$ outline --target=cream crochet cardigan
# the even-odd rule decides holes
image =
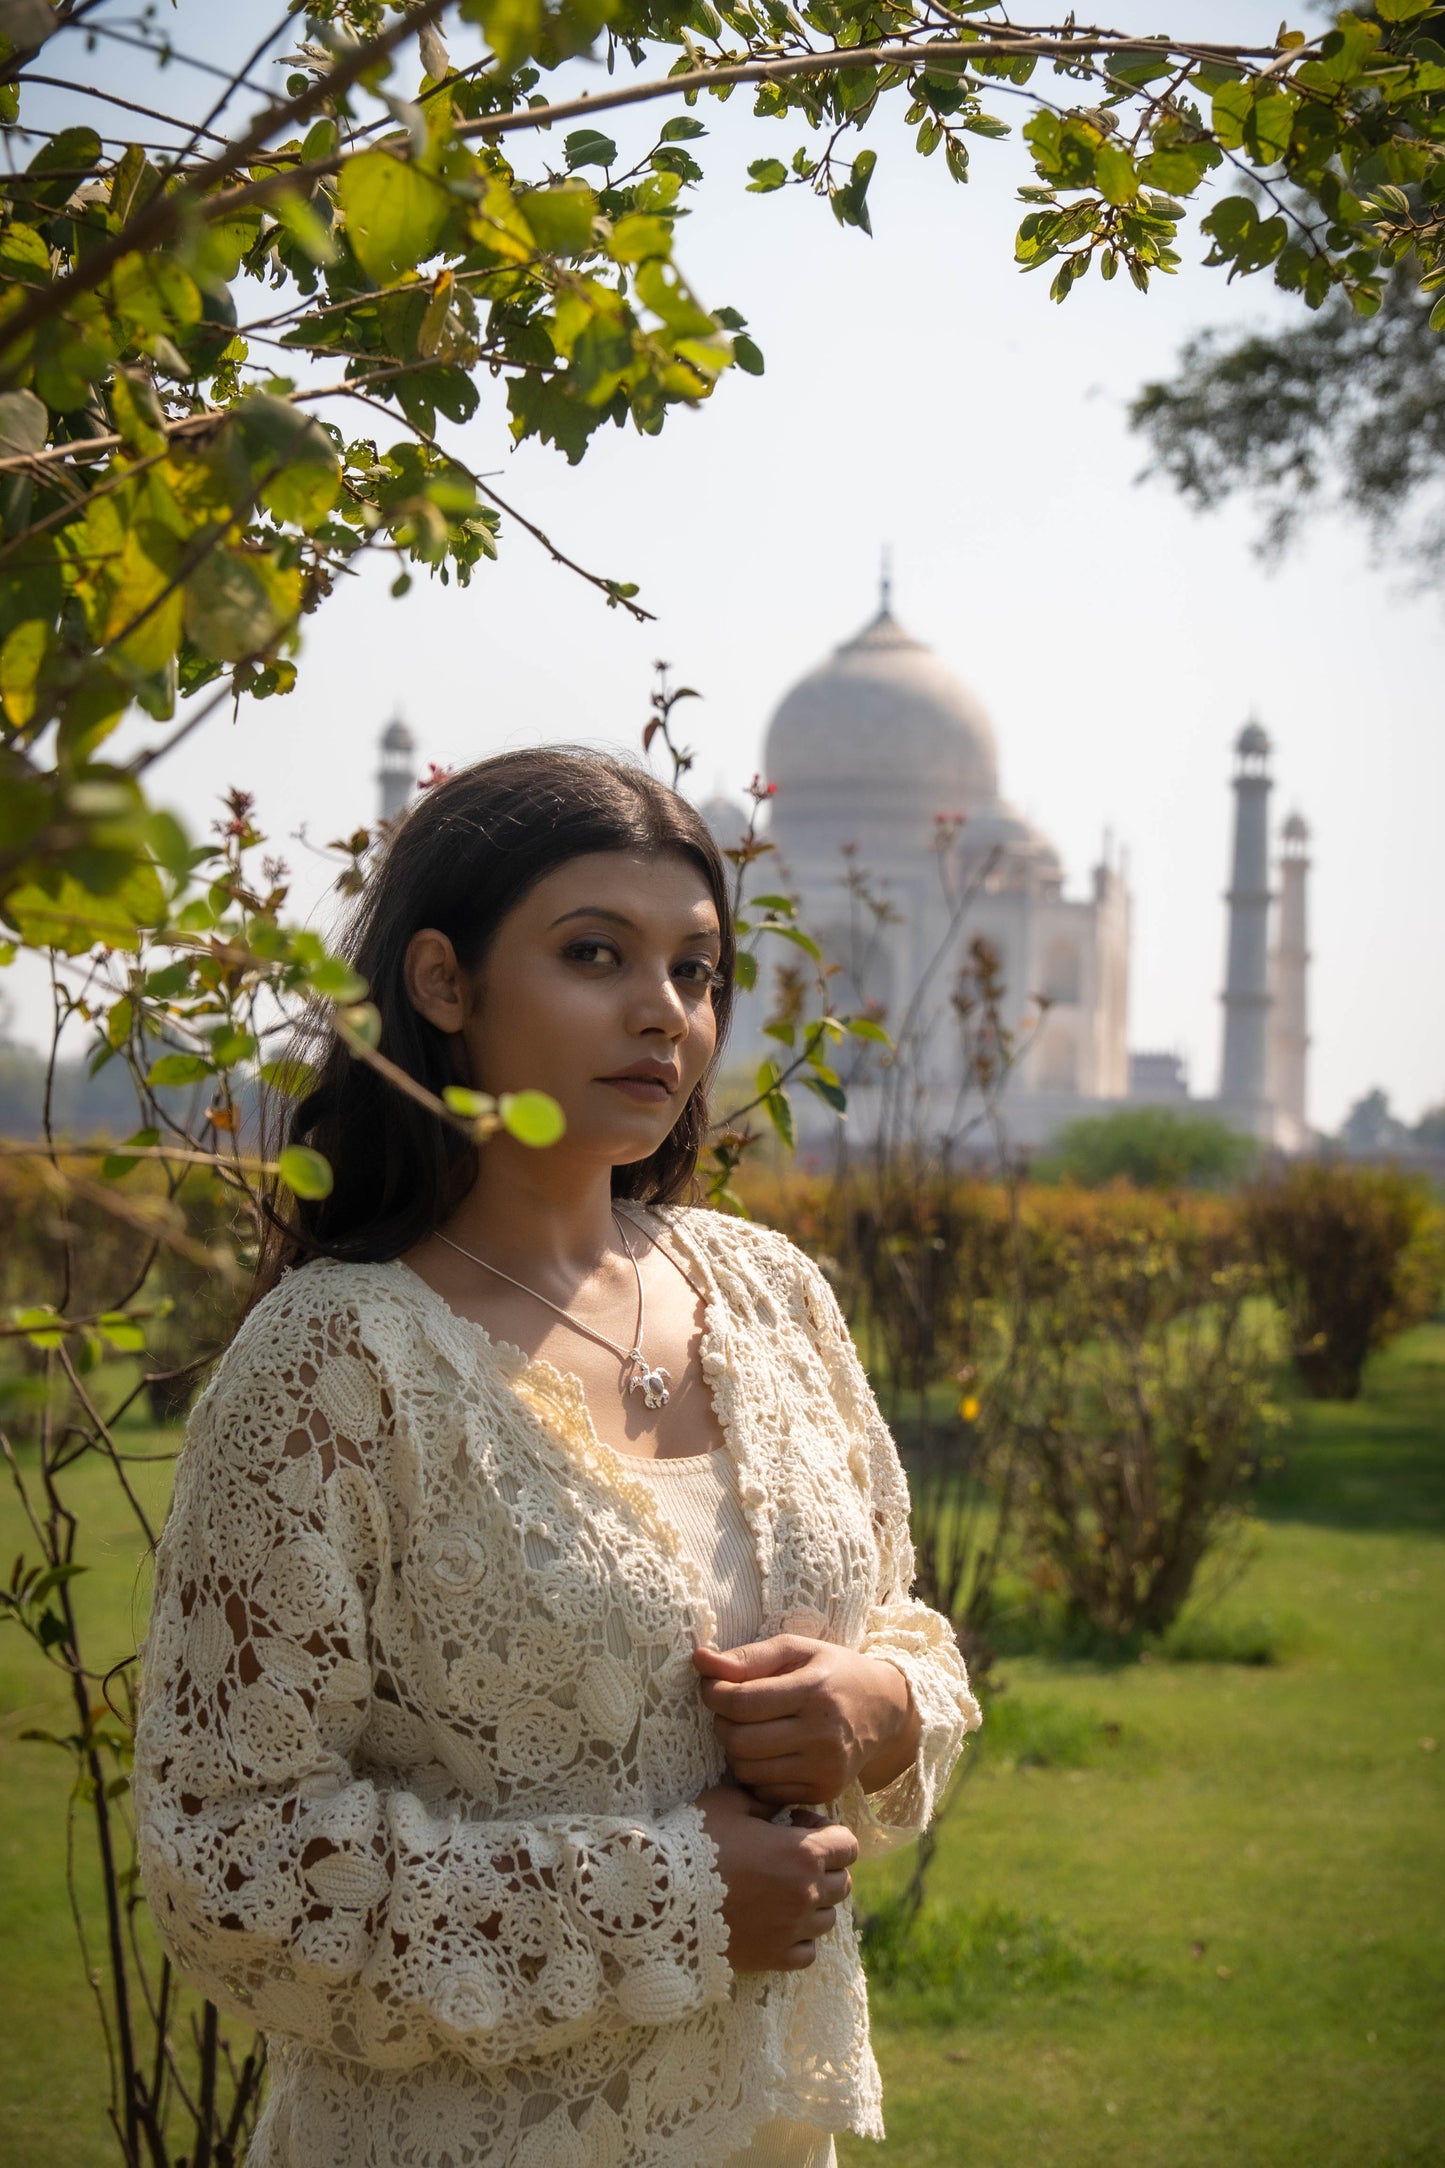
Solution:
[[[689,1658],[714,1621],[647,1480],[597,1438],[575,1381],[465,1322],[405,1266],[321,1263],[291,1272],[245,1322],[194,1414],[158,1559],[134,1773],[144,1883],[161,1934],[183,1974],[270,2035],[271,2089],[250,2168],[693,2168],[723,2159],[773,2115],[881,2137],[880,2091],[850,1908],[803,1974],[733,1974],[715,1854],[694,1801],[725,1769]],[[707,1210],[655,1216],[708,1297],[702,1359],[758,1552],[767,1632],[791,1630],[884,1655],[906,1674],[924,1727],[916,1765],[871,1799],[855,1784],[836,1808],[869,1855],[913,1837],[927,1824],[977,1711],[949,1624],[913,1598],[906,1484],[834,1298],[820,1272],[779,1234]]]

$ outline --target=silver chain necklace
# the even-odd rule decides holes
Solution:
[[[637,1319],[633,1347],[626,1349],[518,1279],[435,1230],[435,1238],[475,1264],[501,1278],[553,1311],[573,1328],[616,1354],[627,1372],[626,1392],[641,1392],[647,1409],[663,1408],[669,1401],[670,1374],[665,1368],[648,1364],[642,1350],[645,1313],[643,1285],[638,1260],[614,1211],[612,1217],[620,1242],[633,1268],[637,1291]]]

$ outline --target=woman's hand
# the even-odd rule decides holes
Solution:
[[[916,1755],[921,1727],[906,1678],[893,1663],[798,1635],[785,1634],[726,1652],[703,1648],[694,1652],[694,1664],[703,1676],[702,1696],[733,1775],[769,1807],[836,1800],[856,1777],[867,1790],[877,1790],[907,1769]]]
[[[728,1960],[735,1972],[804,1970],[815,1961],[815,1942],[834,1928],[837,1908],[852,1891],[849,1869],[858,1857],[858,1843],[852,1832],[808,1811],[798,1814],[792,1827],[771,1822],[769,1808],[737,1785],[723,1783],[704,1792],[697,1802],[718,1853],[718,1870],[727,1890],[723,1911],[729,1931]]]

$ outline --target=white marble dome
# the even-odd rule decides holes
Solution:
[[[773,823],[778,831],[836,814],[840,790],[874,819],[932,822],[934,817],[976,811],[997,802],[998,762],[994,730],[980,701],[931,650],[898,624],[886,602],[872,622],[790,690],[771,719],[765,746],[765,776],[777,788]]]

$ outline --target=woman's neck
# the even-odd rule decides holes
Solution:
[[[564,1157],[564,1148],[533,1149],[499,1136],[481,1148],[478,1180],[442,1230],[452,1241],[525,1279],[528,1271],[572,1277],[584,1276],[607,1250],[616,1248],[610,1166],[581,1165]]]

